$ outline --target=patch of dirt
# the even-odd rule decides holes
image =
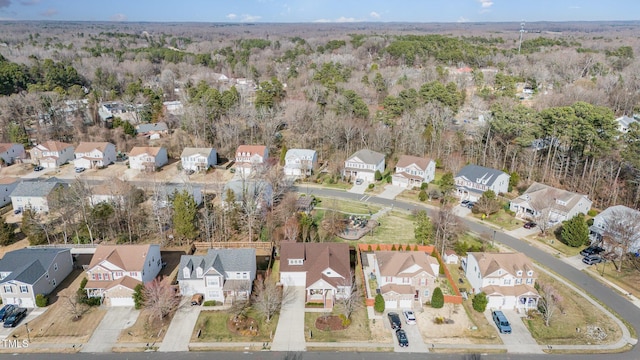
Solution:
[[[227,327],[230,332],[237,335],[246,336],[258,336],[258,322],[254,318],[248,317],[232,317],[227,320]]]
[[[465,333],[474,325],[468,317],[462,305],[446,304],[442,309],[435,309],[429,306],[423,306],[423,311],[416,311],[417,323],[421,333],[426,342],[435,343],[473,343],[465,338]],[[440,324],[435,323],[438,317],[444,318],[446,323]]]
[[[333,331],[342,330],[346,328],[342,324],[342,319],[338,316],[331,315],[333,316],[322,316],[317,318],[315,323],[315,327],[320,330],[327,331]]]

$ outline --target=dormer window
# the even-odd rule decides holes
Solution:
[[[516,275],[519,277],[523,276],[522,275],[522,271],[520,270],[518,271],[517,271]]]
[[[533,276],[533,270],[532,272],[531,270],[527,272],[527,276]]]
[[[196,276],[198,277],[202,277],[203,275],[203,269],[200,267],[199,266],[196,270]]]
[[[190,278],[190,273],[189,268],[185,267],[183,270],[183,277],[186,278]]]
[[[288,262],[289,265],[303,265],[303,259],[289,259]]]

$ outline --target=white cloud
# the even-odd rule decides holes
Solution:
[[[468,19],[462,16],[460,16],[457,20],[458,23],[465,23],[469,21]]]
[[[226,18],[232,20],[236,19],[237,17],[237,15],[233,13],[231,13],[227,15],[226,14]]]
[[[121,13],[118,13],[111,16],[110,19],[112,21],[120,22],[127,21],[127,17],[126,15]]]
[[[259,20],[260,18],[261,20],[261,16],[256,16],[248,14],[243,14],[241,17],[241,21],[244,22],[254,22]]]
[[[378,19],[382,16],[380,14],[374,11],[373,10],[370,14],[369,13],[370,17],[377,19]]]
[[[351,17],[346,17],[342,16],[334,20],[330,19],[318,19],[313,21],[313,22],[320,23],[341,23],[360,22],[364,20],[359,20],[355,18]]]
[[[481,7],[484,9],[490,8],[493,4],[493,1],[491,0],[479,0],[477,1],[481,3]]]

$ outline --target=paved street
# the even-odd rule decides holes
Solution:
[[[111,352],[116,343],[121,331],[131,326],[135,323],[140,312],[132,307],[109,307],[105,315],[89,340],[82,348],[81,352],[90,353]]]
[[[191,306],[190,299],[185,298],[174,316],[168,328],[163,341],[159,348],[159,352],[180,352],[189,351],[189,344],[198,318],[202,308],[202,306]]]

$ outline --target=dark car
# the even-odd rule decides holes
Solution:
[[[584,257],[582,261],[584,263],[588,265],[596,264],[602,262],[603,260],[603,258],[599,255],[593,254],[595,255],[589,255]]]
[[[581,251],[580,254],[583,256],[597,255],[605,251],[604,250],[602,247],[596,246],[589,246]]]
[[[16,327],[21,320],[25,318],[27,313],[27,309],[25,308],[15,308],[11,313],[5,320],[3,326],[6,328]]]
[[[407,347],[409,346],[409,342],[405,331],[401,329],[397,329],[399,330],[396,330],[396,336],[398,340],[398,345],[401,347]]]
[[[472,209],[474,207],[475,203],[476,202],[469,202],[466,206],[467,208]]]
[[[18,208],[19,209],[15,209],[14,212],[15,215],[20,214],[22,211],[22,209]]]
[[[0,322],[4,321],[4,319],[8,317],[15,308],[15,306],[11,304],[7,304],[9,305],[6,305],[0,309]]]
[[[401,329],[401,321],[400,317],[397,313],[393,312],[389,312],[388,314],[388,318],[392,329],[396,330],[397,329]]]
[[[465,207],[467,207],[470,202],[471,204],[471,201],[467,200],[463,200],[462,202],[461,200],[460,206]]]
[[[531,229],[536,227],[538,225],[534,222],[531,221],[527,222],[526,222],[523,227],[527,229]]]
[[[35,172],[40,171],[44,169],[44,167],[37,165],[39,166],[35,166],[34,169]]]

